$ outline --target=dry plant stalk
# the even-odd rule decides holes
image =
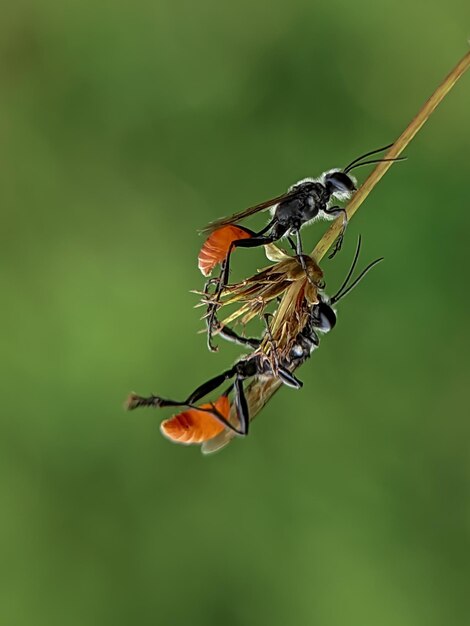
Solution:
[[[445,78],[426,102],[415,117],[383,157],[387,159],[395,158],[399,156],[419,131],[437,107],[447,95],[460,78],[470,66],[470,52],[468,52],[457,64]],[[390,162],[382,162],[377,165],[361,187],[355,194],[347,206],[347,215],[350,220],[375,186],[394,163]],[[318,262],[322,259],[337,237],[341,228],[341,220],[336,220],[327,231],[318,243],[312,253],[312,257]]]
[[[444,79],[407,127],[384,156],[387,159],[393,159],[399,156],[426,122],[437,107],[447,95],[460,78],[470,66],[470,52],[468,52],[456,65]],[[247,387],[246,394],[251,420],[259,413],[282,384],[278,377],[266,379],[256,379]],[[346,207],[348,218],[350,220],[375,186],[393,164],[393,161],[385,161],[378,164],[354,196]],[[284,292],[273,322],[278,329],[289,322],[288,316],[292,314],[290,303],[298,300],[299,292],[306,281],[305,275],[301,278],[283,285]],[[329,228],[315,247],[311,254],[313,260],[318,264],[339,235],[341,228],[341,219],[337,219]],[[220,435],[202,445],[202,452],[207,453],[213,452],[225,446],[233,438],[234,433],[226,429]],[[242,307],[222,323],[226,323],[235,319],[240,315],[248,313],[247,319],[251,319],[250,312],[250,303],[246,302]],[[272,260],[279,260],[275,257],[282,258],[282,252],[277,253],[274,246],[270,246],[270,252]],[[232,406],[230,418],[233,424],[238,423],[236,411]],[[271,272],[275,274],[279,270],[278,266],[286,261],[282,260],[276,265],[271,267]],[[255,283],[258,275],[242,283],[246,284]],[[240,287],[238,291],[238,296],[244,290]]]
[[[304,255],[305,270],[296,257],[287,255],[277,248],[282,255],[282,260],[275,264],[261,270],[253,276],[238,283],[226,286],[223,291],[223,306],[240,303],[240,307],[223,320],[222,326],[227,326],[241,316],[241,322],[244,326],[256,316],[261,316],[270,302],[276,298],[281,297],[291,285],[304,279],[307,271],[310,283],[320,288],[323,283],[323,272],[311,257]],[[205,303],[210,304],[212,300],[208,299]],[[218,333],[216,329],[214,336]]]
[[[281,352],[288,355],[300,329],[304,327],[310,314],[311,306],[318,303],[318,290],[306,277],[302,269],[302,277],[292,282],[285,291],[270,327],[271,337],[265,336],[259,349],[270,362],[272,372],[276,373],[277,347],[282,346]],[[268,378],[264,377],[257,378],[247,387],[246,396],[249,407],[250,422],[282,384],[279,376],[274,375]],[[235,435],[234,431],[226,429],[218,435],[202,444],[202,452],[206,454],[214,452],[228,444]],[[235,427],[239,422],[236,409],[232,404],[229,420]],[[321,273],[320,267],[316,269]]]

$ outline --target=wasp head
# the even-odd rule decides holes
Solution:
[[[327,333],[335,327],[337,319],[336,313],[328,301],[324,301],[321,297],[320,301],[314,306],[313,315],[315,329],[323,333]]]
[[[323,175],[323,183],[330,195],[335,197],[339,200],[346,200],[350,198],[354,191],[356,191],[356,179],[350,175],[340,170],[330,170]]]

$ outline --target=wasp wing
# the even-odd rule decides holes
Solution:
[[[225,429],[224,431],[212,439],[202,443],[201,450],[204,455],[211,454],[220,450],[230,443],[230,442],[234,436],[233,430]]]
[[[256,213],[269,209],[279,203],[295,197],[296,193],[295,191],[291,191],[256,205],[248,208],[243,211],[234,214],[228,217],[219,219],[209,223],[209,224],[200,230],[201,233],[209,233],[221,227],[236,223]]]

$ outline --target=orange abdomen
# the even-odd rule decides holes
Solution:
[[[225,427],[218,419],[209,413],[195,409],[188,409],[162,422],[160,428],[162,434],[173,442],[185,444],[200,444],[213,438],[222,432]],[[228,419],[230,411],[230,403],[227,396],[221,396],[217,401],[211,404],[203,404],[201,408],[209,409],[215,406],[219,413]]]
[[[205,241],[198,256],[198,267],[204,276],[209,276],[216,265],[224,261],[229,251],[230,245],[233,241],[252,237],[253,233],[247,229],[237,226],[231,225],[227,225],[214,230]]]

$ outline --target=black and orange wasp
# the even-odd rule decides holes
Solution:
[[[286,193],[224,218],[212,222],[201,231],[209,234],[202,247],[198,257],[198,265],[203,275],[209,276],[217,265],[221,264],[221,272],[219,278],[210,280],[216,287],[214,301],[207,320],[208,346],[211,351],[217,350],[212,343],[213,326],[219,298],[229,279],[231,254],[235,248],[251,248],[271,244],[286,236],[298,259],[302,262],[303,252],[300,231],[302,227],[311,222],[319,219],[330,220],[342,216],[342,227],[329,259],[333,257],[341,248],[348,221],[346,209],[338,205],[331,205],[334,199],[341,201],[348,200],[356,190],[357,181],[349,172],[359,167],[380,162],[403,160],[404,157],[389,159],[368,159],[366,158],[391,148],[393,143],[384,147],[368,152],[355,159],[342,169],[330,169],[317,178],[304,178],[290,187]],[[237,224],[249,216],[271,208],[272,217],[264,228],[256,232]]]

